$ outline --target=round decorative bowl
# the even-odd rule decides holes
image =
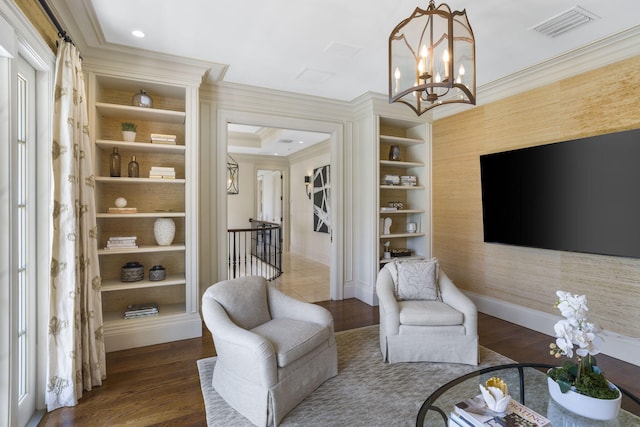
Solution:
[[[152,281],[160,281],[165,279],[166,275],[166,271],[164,267],[160,265],[154,265],[149,271],[149,280]]]
[[[121,282],[133,282],[143,280],[144,276],[144,266],[137,262],[129,262],[124,265],[121,269]]]

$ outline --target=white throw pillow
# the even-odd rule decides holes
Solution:
[[[400,300],[421,300],[442,301],[437,281],[438,275],[438,264],[436,259],[433,258],[428,260],[394,261],[395,268],[397,275],[394,279],[396,299]]]

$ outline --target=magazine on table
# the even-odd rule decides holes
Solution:
[[[467,422],[469,426],[478,427],[540,427],[550,425],[550,420],[522,404],[512,399],[511,400],[505,412],[499,413],[489,410],[481,394],[472,398],[467,399],[456,404],[454,408],[454,413],[458,415],[463,420]]]

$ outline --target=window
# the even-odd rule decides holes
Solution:
[[[0,344],[0,425],[21,426],[37,424],[36,409],[44,409],[44,398],[46,366],[47,330],[51,220],[50,210],[51,196],[51,122],[53,107],[53,73],[55,58],[48,46],[29,25],[13,2],[0,0],[0,118],[0,237]]]
[[[15,242],[16,252],[15,273],[16,281],[13,285],[17,292],[17,322],[16,322],[18,370],[17,398],[19,411],[19,422],[22,426],[29,420],[36,407],[36,294],[36,270],[35,244],[36,225],[35,216],[35,178],[36,174],[35,155],[35,71],[23,58],[19,56],[16,89],[17,106],[16,111],[17,133],[15,170],[11,172],[16,179],[16,194],[14,198],[14,212],[16,212],[16,238]]]

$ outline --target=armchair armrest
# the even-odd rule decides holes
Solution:
[[[386,335],[395,335],[399,334],[400,323],[399,310],[399,306],[395,297],[393,280],[388,268],[384,267],[378,274],[376,285],[376,291],[379,300],[380,320],[380,324],[384,329]]]
[[[444,302],[455,309],[463,313],[464,317],[464,324],[467,335],[477,335],[477,309],[473,301],[464,294],[461,290],[457,288],[446,274],[440,269],[439,276],[439,286],[443,301]]]
[[[270,313],[272,318],[285,318],[315,323],[329,327],[333,333],[334,327],[334,321],[330,312],[321,306],[298,300],[285,294],[274,287],[269,285],[267,288],[267,296],[269,304]]]
[[[225,367],[239,376],[254,381],[258,377],[267,388],[277,384],[277,362],[274,348],[270,341],[255,333],[237,326],[229,317],[222,306],[205,292],[202,304],[202,313],[206,326],[212,334],[217,355],[220,356],[217,363],[224,363]]]

